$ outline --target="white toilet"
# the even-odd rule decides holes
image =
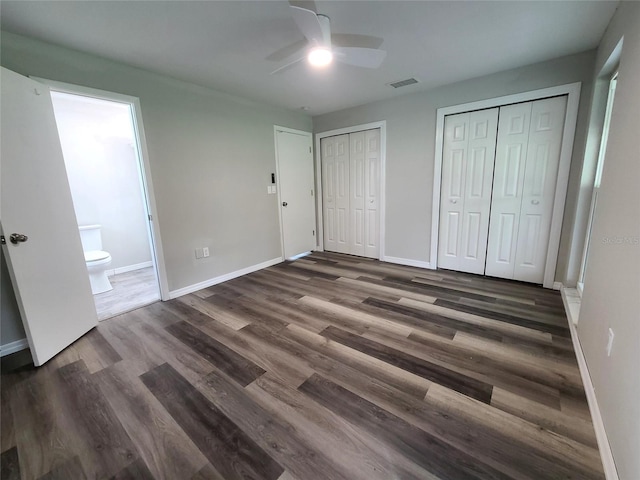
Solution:
[[[94,295],[112,290],[112,286],[107,276],[106,270],[111,263],[112,258],[110,254],[102,250],[102,242],[100,229],[102,225],[87,225],[85,226],[79,226],[80,234],[84,252],[85,260],[90,280],[92,292]]]

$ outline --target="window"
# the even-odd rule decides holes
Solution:
[[[590,209],[580,273],[578,279],[577,289],[581,296],[584,288],[584,281],[586,273],[587,263],[591,238],[593,222],[595,215],[602,176],[611,118],[617,81],[618,72],[616,71],[612,76],[609,83],[609,88],[607,96],[607,101],[598,156]]]

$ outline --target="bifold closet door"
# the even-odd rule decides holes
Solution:
[[[469,113],[447,116],[445,120],[439,232],[438,265],[442,268],[477,274],[484,274],[491,199],[491,194],[498,120],[498,107]]]
[[[508,106],[501,108],[498,131],[486,268],[486,275],[537,283],[543,283],[563,132],[567,97],[563,96]]]
[[[379,254],[379,194],[378,189],[379,183],[380,129],[349,133],[350,157],[350,223],[350,254],[374,258],[378,258]]]
[[[380,149],[380,129],[376,129],[337,136],[322,138],[321,144],[324,238],[324,250],[375,258],[379,257],[379,240],[380,224],[379,219]]]
[[[349,162],[350,155],[349,146],[349,135],[341,135],[321,139],[322,172],[324,235],[324,246],[325,250],[342,253],[350,253],[349,236],[349,209],[350,205],[349,192],[350,187],[349,178],[350,167]]]

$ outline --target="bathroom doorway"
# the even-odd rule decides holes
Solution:
[[[70,188],[98,316],[101,321],[160,300],[162,296],[158,272],[157,254],[149,209],[149,197],[134,106],[132,102],[79,93],[63,88],[57,89],[54,84],[50,90]]]

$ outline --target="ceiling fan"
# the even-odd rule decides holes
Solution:
[[[312,66],[321,67],[327,66],[334,60],[358,67],[374,69],[380,67],[387,53],[377,48],[383,43],[381,38],[363,35],[345,34],[332,34],[329,17],[316,12],[315,2],[311,1],[298,1],[290,0],[289,5],[291,14],[298,27],[306,39],[283,48],[270,55],[266,60],[280,61],[290,59],[287,63],[272,71],[272,75],[283,71],[294,66],[306,58]]]

